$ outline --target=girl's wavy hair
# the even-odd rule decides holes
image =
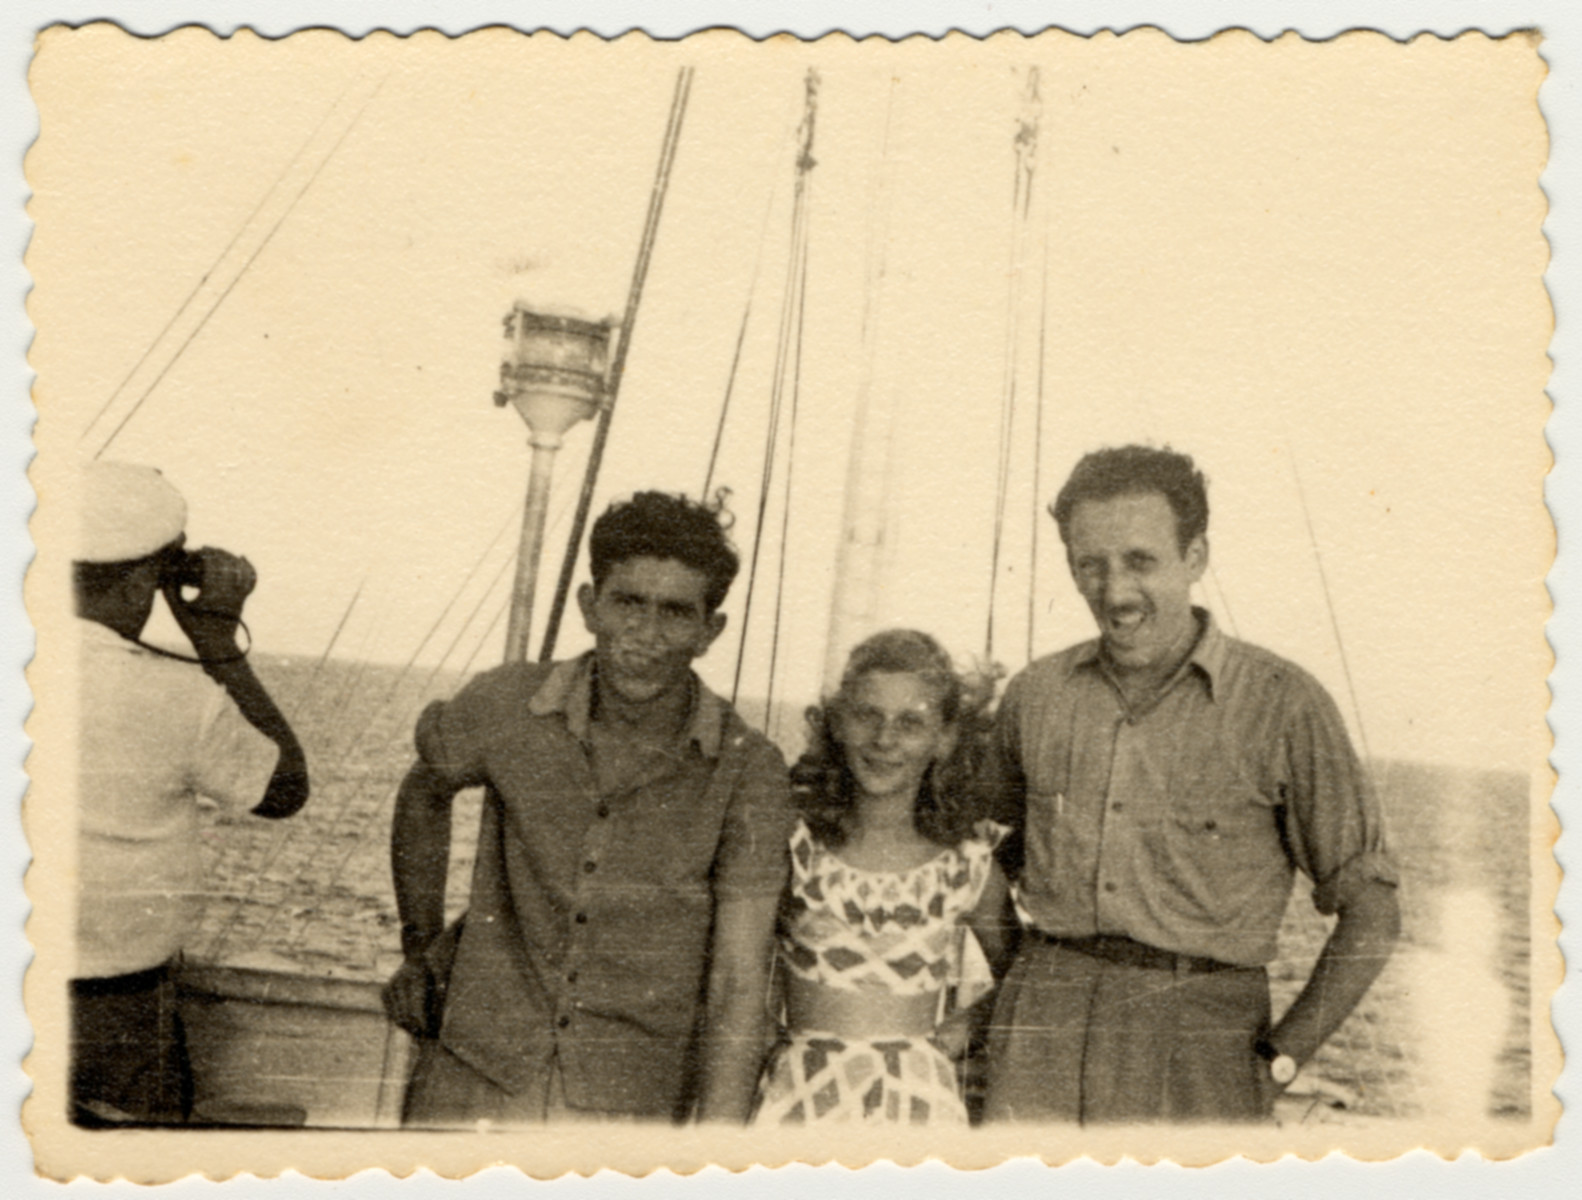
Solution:
[[[871,636],[851,651],[837,695],[805,711],[810,734],[808,748],[791,770],[792,798],[816,839],[834,849],[846,842],[856,805],[857,786],[834,730],[837,708],[863,677],[876,672],[915,675],[936,693],[941,717],[957,734],[955,750],[943,761],[933,762],[924,777],[914,809],[914,826],[919,834],[939,845],[953,847],[967,837],[985,809],[979,787],[987,744],[996,671],[959,673],[940,644],[928,634],[911,630],[890,630]]]

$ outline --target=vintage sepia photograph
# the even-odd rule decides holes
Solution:
[[[430,1169],[450,1177],[506,1162],[530,1174],[812,1162],[1159,1161],[1524,1153],[1552,1142],[1561,1052],[1548,1007],[1561,981],[1546,630],[1556,528],[1544,503],[1551,336],[1539,34],[1174,39],[1163,30],[867,40],[531,33],[218,35],[195,25],[147,39],[96,21],[42,31],[28,71],[40,129],[28,156],[34,433],[28,794],[28,1128],[39,1173],[57,1179]]]

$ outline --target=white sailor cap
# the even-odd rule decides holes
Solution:
[[[123,562],[147,557],[177,539],[184,532],[187,510],[182,494],[155,468],[110,460],[87,463],[82,472],[81,503],[82,522],[76,560],[83,562]]]

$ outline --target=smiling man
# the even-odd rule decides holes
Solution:
[[[595,524],[590,539],[591,574],[577,597],[596,648],[576,661],[505,666],[476,678],[452,700],[431,705],[417,723],[418,760],[401,785],[392,831],[392,862],[406,960],[385,991],[390,1017],[421,1039],[403,1119],[422,1126],[533,1122],[561,1116],[745,1120],[767,1041],[765,1005],[775,912],[787,871],[791,816],[784,759],[690,670],[725,627],[721,605],[739,566],[716,509],[655,491],[613,505]],[[468,913],[460,922],[442,929],[453,796],[475,785],[486,795]]]
[[[1206,485],[1189,456],[1131,445],[1082,458],[1052,506],[1075,583],[1097,621],[1100,637],[1034,663],[1010,683],[996,723],[996,773],[1006,817],[1020,829],[1023,860],[1015,891],[1025,926],[1018,957],[1003,986],[991,1030],[986,1116],[1000,1120],[1217,1121],[1268,1119],[1278,1094],[1353,1009],[1386,962],[1399,928],[1395,872],[1384,851],[1377,801],[1332,700],[1310,675],[1274,654],[1224,635],[1190,597],[1208,562]],[[1266,971],[1297,870],[1310,877],[1316,908],[1339,918],[1305,988],[1278,1022],[1272,1022]]]

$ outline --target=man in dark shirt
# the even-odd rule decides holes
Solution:
[[[1207,567],[1207,496],[1203,478],[1187,455],[1130,445],[1087,455],[1052,505],[1074,580],[1099,625],[1100,638],[1037,661],[1011,682],[996,721],[996,759],[1006,815],[1021,827],[1024,858],[1016,892],[1025,927],[1021,950],[1001,992],[991,1032],[986,1114],[991,1120],[1266,1120],[1279,1093],[1356,1005],[1383,967],[1399,930],[1395,871],[1385,854],[1377,800],[1333,702],[1313,677],[1282,658],[1222,634],[1189,594]],[[1297,869],[1313,880],[1315,907],[1339,919],[1303,992],[1272,1027],[1266,972]]]
[[[421,1037],[403,1118],[412,1125],[531,1122],[562,1116],[745,1120],[767,1042],[766,999],[776,907],[787,874],[790,815],[784,759],[690,670],[725,626],[720,606],[739,565],[714,508],[649,491],[612,507],[596,522],[589,542],[593,581],[577,597],[596,649],[579,659],[544,665],[510,664],[475,679],[451,701],[431,704],[417,723],[418,760],[401,785],[392,832],[392,861],[406,960],[385,993],[391,1018]],[[442,932],[453,795],[472,785],[487,789],[469,909],[461,923]]]

